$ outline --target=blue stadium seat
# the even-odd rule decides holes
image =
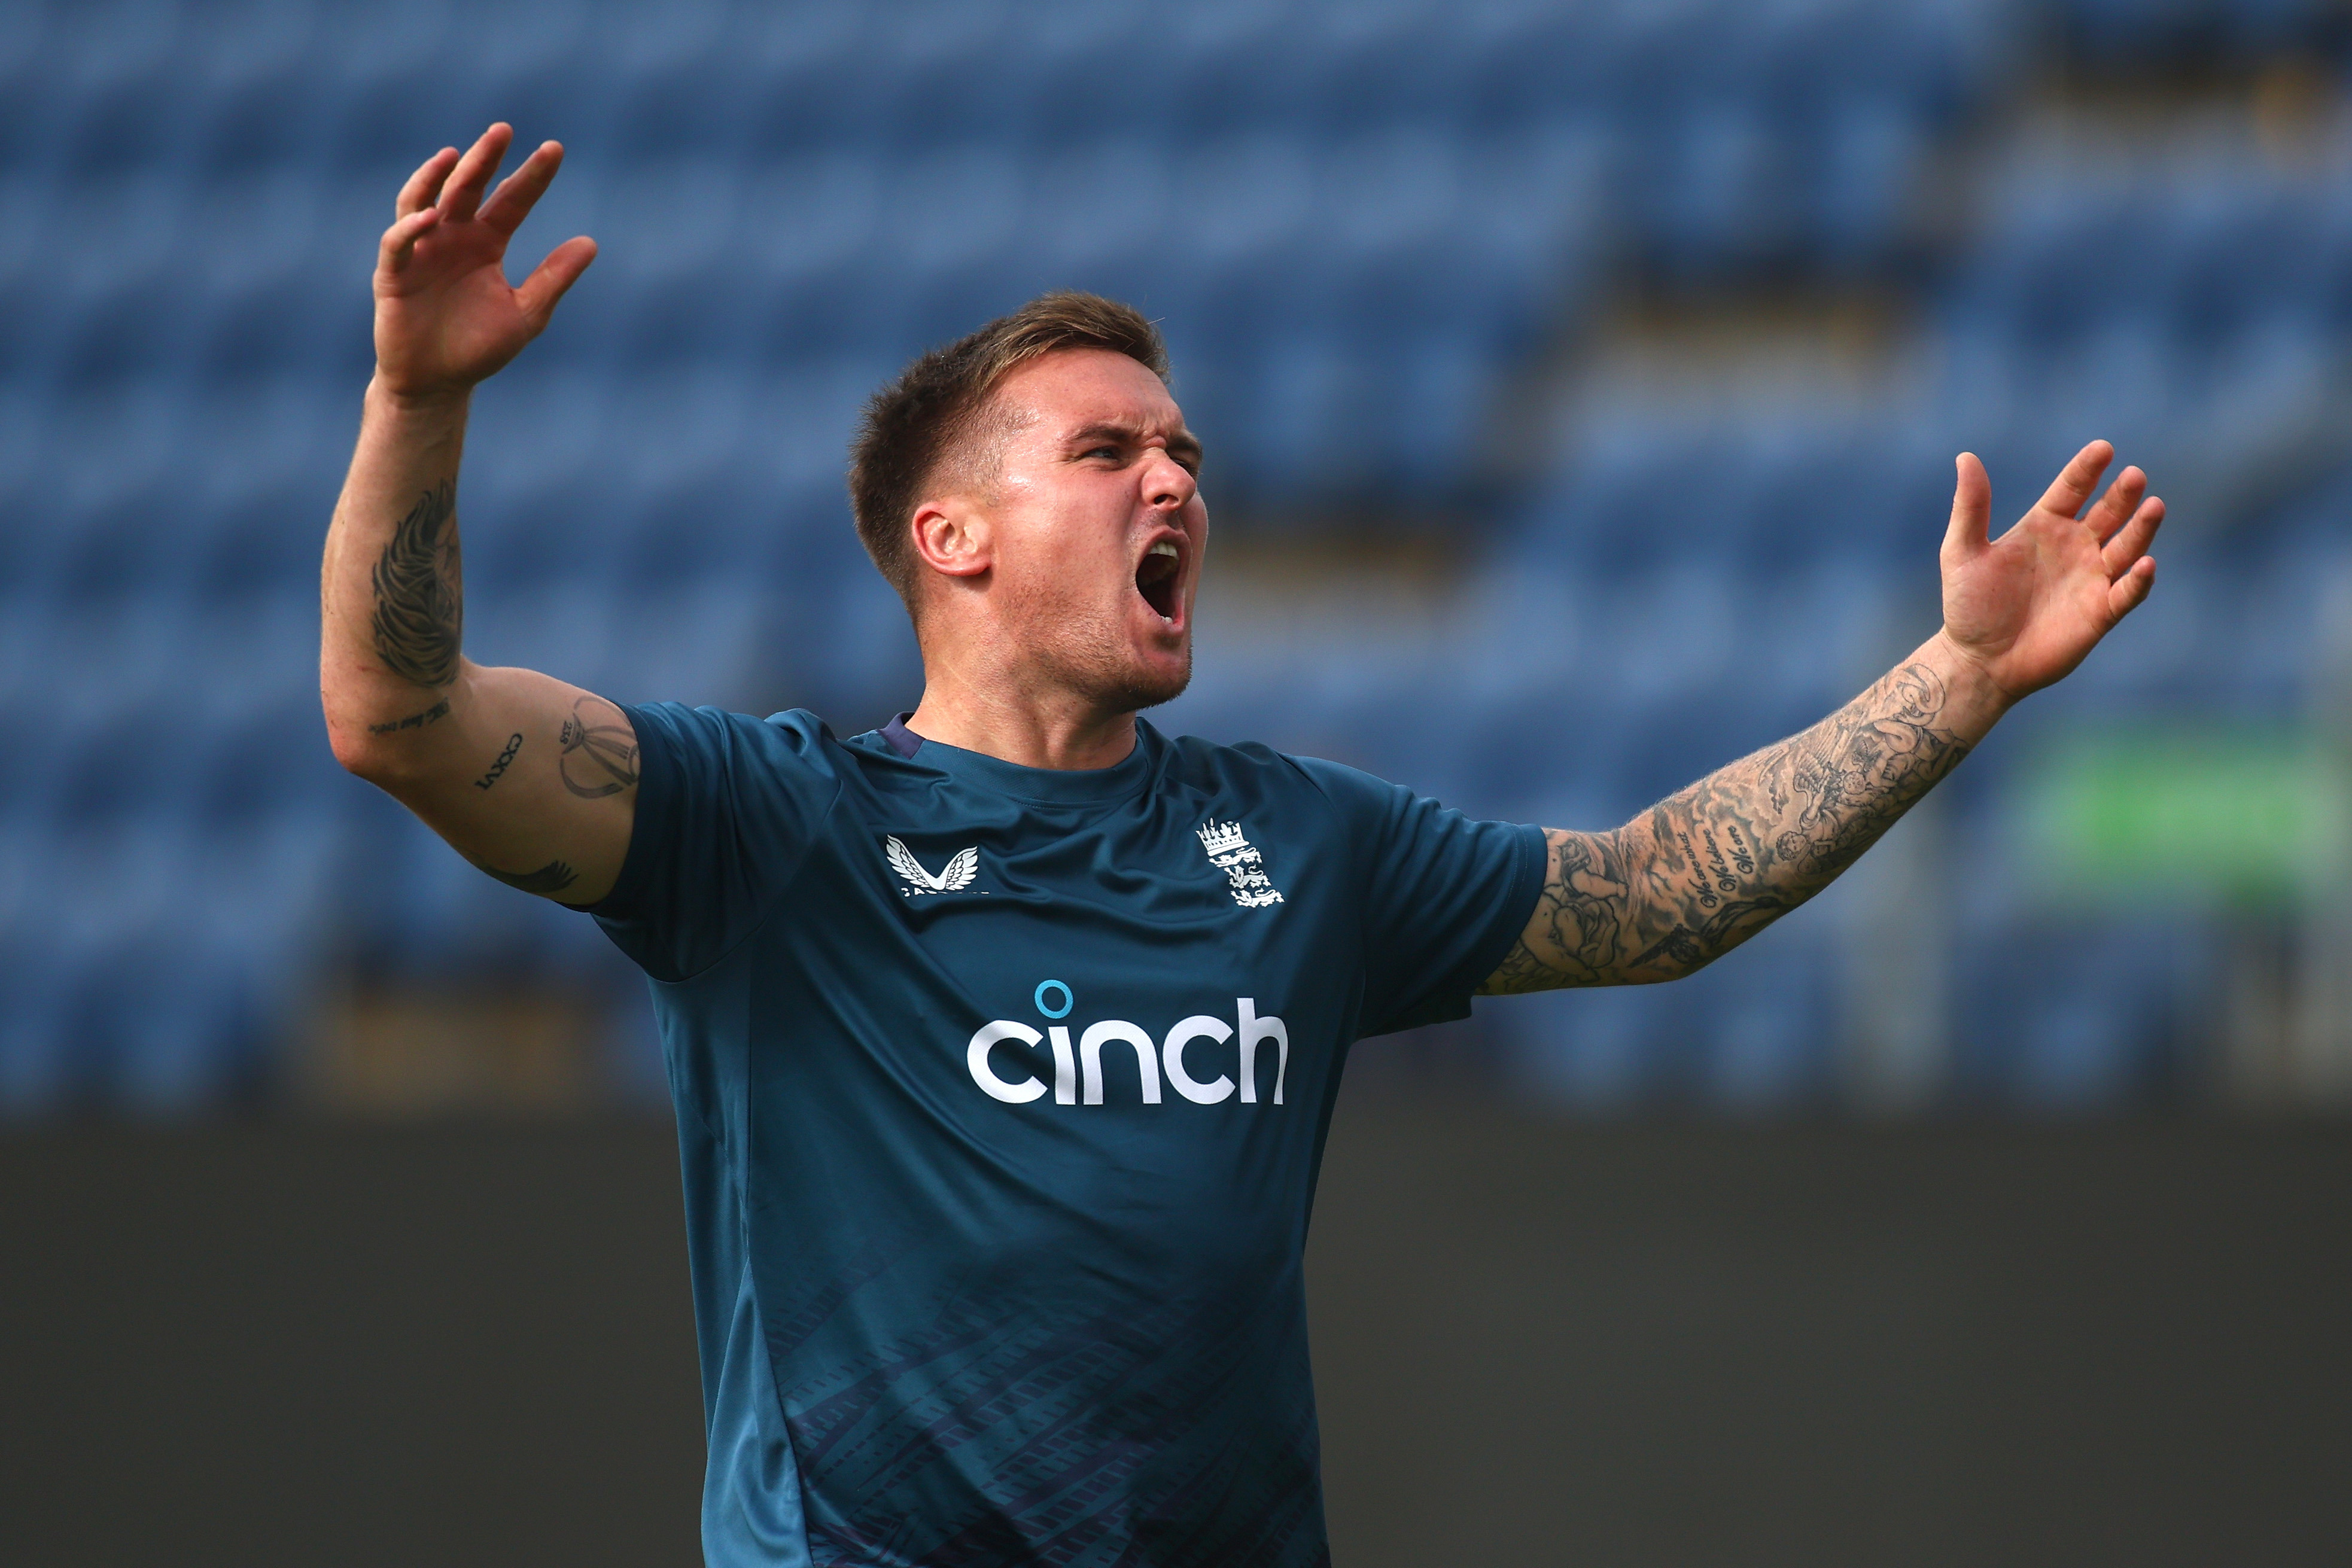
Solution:
[[[1780,257],[1794,240],[1787,226],[1797,207],[1791,152],[1767,105],[1753,99],[1728,97],[1695,104],[1663,127],[1641,181],[1647,196],[1642,215],[1650,245],[1668,276],[1684,279],[1707,278]]]
[[[1696,1065],[1696,1091],[1706,1104],[1738,1114],[1769,1113],[1831,1098],[1836,1094],[1838,1031],[1828,1004],[1824,951],[1810,921],[1793,918],[1775,929],[1768,949],[1750,946],[1727,956],[1689,982],[1685,1004],[1713,1015],[1700,1060]]]
[[[17,175],[37,177],[47,172],[48,156],[76,95],[77,83],[56,69],[44,7],[20,4],[0,14],[0,166]]]
[[[367,268],[398,180],[496,115],[570,145],[572,163],[516,259],[583,229],[606,248],[554,331],[478,399],[463,511],[472,647],[633,696],[817,704],[858,728],[919,688],[903,614],[851,532],[840,472],[860,401],[905,359],[1050,286],[1129,297],[1165,324],[1221,525],[1312,518],[1349,507],[1426,517],[1435,549],[1477,559],[1458,641],[1412,656],[1348,644],[1312,658],[1243,629],[1181,710],[1225,733],[1278,727],[1493,811],[1599,825],[1846,695],[1886,640],[1933,611],[1933,558],[1958,444],[1989,458],[2005,520],[2090,434],[2297,479],[2301,505],[2249,503],[2233,538],[2166,545],[2168,591],[2051,705],[2062,716],[2186,704],[2211,713],[2296,713],[2345,505],[2324,436],[2352,313],[2352,183],[2220,150],[2137,172],[2022,162],[1990,186],[1982,233],[1951,241],[1923,204],[1936,152],[2008,80],[2030,32],[2000,0],[1707,0],[1683,5],[1118,4],[936,0],[888,15],[844,0],[746,10],[709,0],[625,15],[562,0],[449,16],[137,1],[0,10],[0,499],[16,536],[0,558],[0,717],[24,743],[0,755],[1,1107],[211,1103],[257,1081],[286,1014],[275,981],[318,961],[342,925],[382,961],[443,977],[509,962],[603,975],[593,930],[481,877],[331,764],[310,693],[316,555],[368,370]],[[1944,369],[1915,404],[1800,424],[1760,408],[1712,427],[1618,410],[1574,453],[1526,457],[1518,498],[1493,504],[1499,403],[1628,256],[1655,282],[1922,285]],[[1533,1081],[1596,1109],[1659,1094],[1759,1107],[1823,1092],[1822,953],[1797,941],[1768,985],[1536,1002],[1496,1028]],[[2154,1020],[2100,1012],[2148,974],[2101,946],[2102,978],[2025,985],[1984,1092],[2071,1104],[2133,1094]],[[2317,0],[2066,0],[2076,47],[2115,61],[2306,47],[2330,24]],[[221,888],[208,947],[156,911]],[[334,862],[346,834],[370,870],[324,887],[296,871]],[[1981,944],[2014,915],[1969,915]]]
[[[386,225],[391,221],[391,196],[415,168],[445,144],[463,146],[494,118],[509,116],[511,108],[485,90],[482,82],[462,72],[414,68],[393,75],[366,74],[346,81],[320,119],[299,130],[298,152],[320,158],[322,180],[372,183],[382,194],[380,208]],[[518,135],[569,137],[578,134],[573,125],[536,125],[517,120]]]
[[[235,1094],[242,1081],[249,1090],[260,1077],[260,1030],[247,976],[172,942],[126,944],[104,953],[104,969],[86,975],[76,1023],[103,1051],[108,1098],[129,1111],[148,1115],[183,1115],[214,1109]]]
[[[58,1113],[81,1097],[81,1079],[87,1071],[88,1045],[72,1029],[64,988],[59,982],[59,962],[72,956],[61,936],[47,921],[20,917],[0,921],[6,941],[0,947],[0,981],[10,1005],[0,1012],[0,1121]]]
[[[2059,9],[2073,45],[2095,62],[2107,67],[2212,59],[2216,55],[2247,60],[2323,42],[2334,17],[2331,8],[2310,0],[2067,0]]]
[[[78,85],[79,90],[54,100],[60,113],[48,146],[28,148],[35,160],[74,180],[103,179],[173,165],[184,152],[202,100],[184,76],[162,59],[127,73]]]
[[[1539,1096],[1586,1113],[1624,1113],[1661,1099],[1674,1067],[1674,1042],[1669,1032],[1673,997],[1662,988],[1628,987],[1560,991],[1514,999],[1508,1009],[1493,1008],[1490,1026],[1505,1032],[1516,1077]]]
[[[1926,215],[1920,211],[1931,148],[1921,118],[1906,105],[1866,99],[1839,108],[1818,121],[1810,142],[1799,152],[1802,181],[1811,186],[1803,204],[1812,227],[1811,246],[1832,275],[1871,277],[1896,257]]]
[[[598,124],[568,131],[625,156],[663,159],[696,157],[739,163],[751,150],[761,102],[772,89],[772,79],[760,56],[729,37],[722,8],[702,5],[681,17],[673,9],[619,17],[628,33],[613,40],[609,64],[615,68],[609,110]]]
[[[37,377],[68,393],[121,386],[160,366],[176,370],[183,366],[203,320],[204,307],[174,295],[158,275],[122,281],[89,296],[49,305],[59,313],[48,323],[49,352],[33,369]]]

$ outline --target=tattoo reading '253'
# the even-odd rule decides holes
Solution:
[[[371,575],[374,603],[370,622],[375,647],[386,668],[404,681],[427,689],[450,685],[457,676],[462,631],[462,603],[454,528],[454,486],[447,480],[422,494],[415,506],[395,527]]]
[[[1602,834],[1548,830],[1549,870],[1529,925],[1482,991],[1499,994],[1571,986],[1651,982],[1678,977],[1709,963],[1828,884],[1968,753],[1969,744],[1942,723],[1947,690],[1932,668],[1913,663],[1890,673],[1860,697],[1811,729],[1728,766],[1656,805],[1626,826]]]

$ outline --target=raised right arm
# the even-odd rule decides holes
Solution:
[[[562,149],[549,142],[484,199],[512,132],[498,124],[462,156],[447,148],[420,167],[399,195],[395,222],[383,236],[375,279],[377,371],[366,392],[358,447],[328,535],[322,573],[321,697],[331,745],[342,765],[394,794],[483,871],[525,891],[581,904],[609,892],[627,849],[635,801],[636,739],[621,710],[603,698],[535,671],[478,667],[462,655],[463,589],[455,503],[470,391],[541,331],[559,298],[594,256],[593,243],[578,237],[557,248],[519,288],[508,287],[501,264],[507,242],[557,170]]]
[[[1825,887],[1968,754],[2013,703],[2066,675],[2150,591],[2156,565],[2147,550],[2166,512],[2137,467],[2127,468],[2084,516],[2114,449],[2095,441],[2077,454],[2032,511],[1997,541],[1989,537],[1990,489],[1980,462],[1963,454],[1942,559],[1945,625],[1899,666],[1814,727],[1721,768],[1609,833],[1549,831],[1549,872],[1519,942],[1482,988],[1484,994],[1671,980],[1702,967]]]

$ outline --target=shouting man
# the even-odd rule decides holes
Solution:
[[[551,141],[492,191],[509,129],[428,159],[402,190],[374,277],[377,370],[325,553],[321,691],[334,751],[500,881],[588,911],[653,979],[682,1145],[709,1453],[702,1531],[712,1564],[1311,1564],[1328,1562],[1301,1278],[1310,1197],[1343,1061],[1356,1039],[1467,1013],[1473,996],[1686,976],[1819,891],[1962,758],[2014,701],[2065,674],[2149,591],[2160,505],[2128,467],[2084,517],[2110,450],[2086,446],[2014,529],[1989,540],[1986,475],[1965,455],[1942,554],[1944,626],[1844,709],[1602,832],[1482,822],[1354,770],[1265,749],[1163,737],[1137,716],[1184,690],[1209,528],[1196,441],[1170,394],[1160,338],[1133,309],[1087,295],[1051,295],[918,361],[871,400],[850,472],[856,528],[914,620],[926,680],[914,712],[846,740],[800,710],[762,719],[667,704],[628,709],[546,674],[466,661],[455,497],[470,390],[528,344],[595,252],[575,237],[510,288],[503,253],[562,158]]]

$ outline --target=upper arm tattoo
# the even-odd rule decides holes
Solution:
[[[371,575],[374,603],[371,622],[375,647],[386,668],[404,680],[427,688],[450,685],[457,676],[462,629],[462,610],[457,549],[454,528],[454,485],[446,480],[422,494],[415,506],[395,527]]]
[[[450,710],[449,699],[444,698],[427,708],[398,719],[368,725],[368,732],[373,735],[391,734],[421,727],[432,724],[447,716]]]
[[[483,776],[474,780],[474,787],[481,790],[491,789],[504,775],[523,746],[524,737],[520,731],[511,735]]]
[[[1549,865],[1530,923],[1501,966],[1481,988],[1484,994],[1507,994],[1572,985],[1602,984],[1618,959],[1629,911],[1630,879],[1619,833],[1592,835],[1548,829]]]
[[[566,789],[583,799],[602,799],[635,787],[638,781],[638,747],[633,730],[620,716],[618,706],[593,695],[576,699],[571,717],[565,720],[560,732],[559,772]]]
[[[565,788],[572,796],[591,800],[604,799],[634,788],[638,781],[638,748],[634,734],[616,705],[591,694],[576,697],[571,716],[563,721],[559,733],[558,773]],[[553,897],[572,888],[580,875],[574,864],[558,858],[533,871],[509,872],[477,860],[475,863],[487,873],[523,892]],[[512,733],[486,772],[473,782],[476,789],[488,790],[495,787],[527,743],[523,733]]]
[[[1626,826],[1600,835],[1548,831],[1549,868],[1533,915],[1512,951],[1480,989],[1486,995],[1564,987],[1673,979],[1704,967],[1828,884],[1969,752],[1969,743],[1940,722],[1948,697],[1942,681],[1928,666],[1912,663],[1891,672],[1861,696],[1810,730],[1728,766],[1656,805]]]

